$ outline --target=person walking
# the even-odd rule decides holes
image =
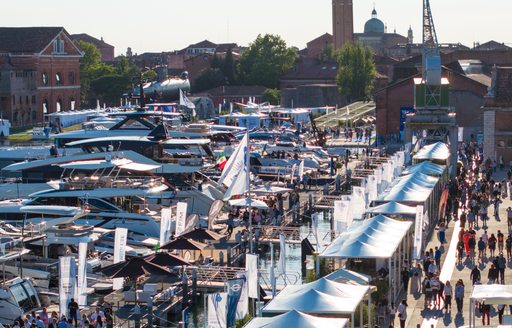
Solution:
[[[407,303],[405,299],[404,299],[398,307],[397,309],[398,315],[400,322],[400,328],[405,328],[405,325],[407,317]]]
[[[450,313],[451,311],[451,303],[453,292],[453,290],[450,281],[447,280],[444,287],[444,300],[445,298],[444,304],[444,308],[447,313],[449,308]]]
[[[488,274],[488,284],[495,284],[499,276],[499,272],[494,263],[493,263],[489,269]]]
[[[482,325],[485,325],[485,320],[487,317],[487,325],[490,325],[490,315],[491,307],[490,305],[485,303],[485,301],[480,304],[480,310],[482,317]]]
[[[413,270],[413,275],[411,278],[411,292],[412,294],[416,294],[421,293],[421,283],[423,275],[423,271],[420,264],[418,263],[416,267]]]
[[[470,278],[472,282],[473,285],[475,285],[475,283],[481,280],[481,273],[477,266],[475,265],[470,274]]]
[[[485,250],[485,242],[484,242],[482,237],[481,236],[477,244],[478,250],[478,259],[483,262],[484,258]]]
[[[397,309],[394,302],[392,302],[388,309],[389,311],[389,323],[390,327],[394,327],[394,324],[396,316]]]
[[[465,287],[463,282],[462,279],[459,279],[456,284],[455,289],[455,297],[457,308],[458,313],[462,313],[464,294],[464,287]]]
[[[488,245],[490,253],[490,257],[494,257],[495,255],[495,253],[497,241],[496,236],[495,238],[494,234],[491,234],[488,241]]]
[[[500,231],[502,230],[498,230],[497,235],[497,239],[498,249],[500,253],[503,253],[504,249],[504,234]]]
[[[505,271],[507,264],[507,260],[504,258],[503,253],[500,253],[499,257],[498,258],[498,266],[497,268],[499,272],[499,279],[501,284],[505,284]]]
[[[407,295],[408,289],[409,279],[410,279],[409,275],[409,271],[405,265],[403,269],[401,272],[401,276],[404,290]]]
[[[511,260],[512,256],[512,235],[509,234],[509,235],[505,241],[505,246],[507,253],[507,260]]]

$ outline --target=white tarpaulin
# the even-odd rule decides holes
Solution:
[[[75,299],[80,307],[87,307],[87,245],[89,245],[85,242],[79,242],[78,259],[78,266],[77,285]]]
[[[67,308],[71,298],[75,296],[76,267],[75,262],[75,258],[70,256],[63,256],[59,258],[59,308],[60,316],[64,315],[69,316],[69,313],[67,313]]]
[[[226,328],[226,324],[227,314],[226,312],[227,308],[227,293],[222,293],[208,294],[208,303],[207,320],[209,328]]]
[[[414,161],[421,160],[435,160],[446,161],[450,156],[450,152],[449,148],[444,142],[438,142],[433,144],[423,146],[413,157]]]
[[[471,295],[471,299],[475,301],[485,301],[486,304],[491,304],[495,305],[497,304],[512,305],[512,285],[489,284],[491,285],[475,285]]]
[[[426,161],[410,166],[402,172],[405,175],[419,173],[425,174],[431,176],[440,176],[445,172],[446,168],[446,166],[433,163],[429,161]]]
[[[369,219],[365,220],[359,225],[353,225],[350,229],[339,236],[320,254],[321,257],[332,258],[389,258],[393,255],[412,225],[412,222],[395,220],[382,215],[378,215]]]
[[[273,317],[266,318],[264,317],[257,317],[250,321],[244,328],[313,328],[317,327],[324,328],[344,328],[348,326],[349,319],[343,318],[322,318],[310,315],[294,310],[293,310],[283,314]]]
[[[181,235],[185,230],[186,226],[187,208],[188,204],[185,202],[178,202],[177,205],[176,224],[175,235],[176,237]]]
[[[377,199],[378,195],[377,184],[377,180],[375,175],[370,175],[367,177],[368,183],[367,181],[368,197],[368,202],[370,203],[375,200]]]
[[[416,207],[415,230],[414,238],[413,253],[413,258],[418,259],[418,260],[422,258],[423,252],[423,243],[422,239],[423,235],[423,221],[424,219],[423,206],[418,206]]]
[[[171,208],[164,207],[161,211],[160,232],[160,245],[164,245],[167,244],[170,240],[171,234],[171,230],[172,212]]]
[[[350,205],[350,201],[342,200],[338,201],[334,201],[334,210],[333,214],[334,222],[334,230],[339,233],[345,231],[348,227],[348,222],[349,218],[348,217],[350,212],[349,209]]]
[[[253,254],[246,254],[246,266],[247,276],[248,294],[250,298],[258,299],[259,295],[258,272],[258,256]]]
[[[237,199],[231,200],[228,202],[230,206],[241,207],[248,207],[260,209],[264,209],[262,210],[268,209],[268,205],[264,202],[256,199],[244,198],[240,199]]]
[[[113,264],[125,261],[125,257],[127,240],[127,234],[128,230],[125,228],[117,227],[115,230],[114,256]],[[124,278],[113,278],[113,289],[116,290],[123,288],[123,284]]]

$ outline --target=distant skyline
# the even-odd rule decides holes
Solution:
[[[55,0],[26,0],[13,2],[2,6],[4,14],[0,25],[5,27],[24,26],[63,26],[71,34],[86,33],[97,38],[103,37],[104,41],[114,46],[116,55],[125,54],[127,47],[131,47],[133,53],[156,52],[177,50],[206,39],[216,43],[234,42],[246,47],[259,34],[271,33],[280,35],[289,45],[304,48],[307,42],[327,32],[332,33],[331,0],[261,0],[252,2],[241,0],[218,0],[214,1],[200,0],[154,0],[150,1],[114,0],[61,1]],[[512,21],[509,16],[512,11],[512,0],[430,0],[439,43],[459,42],[471,48],[474,42],[484,43],[492,39],[512,46]],[[422,42],[421,17],[422,0],[354,0],[354,29],[356,33],[363,31],[364,23],[370,18],[374,3],[380,20],[386,24],[388,33],[395,31],[405,36],[410,25],[413,29],[415,42]]]

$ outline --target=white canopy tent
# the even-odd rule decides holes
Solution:
[[[423,146],[413,157],[413,162],[416,163],[427,160],[428,161],[439,161],[445,163],[443,164],[447,164],[450,157],[450,152],[449,148],[444,142],[438,142],[433,144]]]
[[[469,327],[475,327],[475,306],[474,306],[476,302],[485,302],[486,304],[497,305],[501,304],[506,305],[512,305],[512,285],[507,285],[494,284],[490,285],[474,285],[472,293],[470,299],[470,312]]]
[[[353,226],[347,231],[338,236],[318,257],[329,258],[356,259],[374,259],[376,266],[383,265],[386,259],[388,263],[389,299],[391,303],[393,296],[397,295],[400,279],[398,279],[404,260],[410,260],[412,237],[411,226],[414,224],[410,221],[401,221],[392,219],[381,214],[363,221],[359,226]]]
[[[288,312],[271,318],[263,318],[259,317],[255,318],[248,323],[244,328],[288,328],[292,327],[311,328],[342,328],[347,327],[348,319],[342,318],[321,318],[306,314],[295,310],[292,310]]]
[[[266,203],[262,201],[254,199],[247,198],[243,198],[241,199],[237,199],[231,200],[228,202],[230,206],[239,207],[248,207],[266,210],[268,207]]]
[[[430,176],[439,176],[443,175],[446,169],[446,166],[433,163],[428,161],[425,161],[420,163],[411,166],[405,169],[402,173],[403,175],[407,175],[412,174],[419,172]]]
[[[410,206],[404,205],[394,201],[390,201],[381,205],[369,208],[366,213],[375,214],[393,215],[397,215],[416,216],[416,206]]]
[[[258,187],[257,187],[251,190],[253,192],[256,194],[267,195],[274,195],[286,193],[293,191],[291,190],[293,189],[281,187],[277,186],[266,185]]]
[[[371,277],[357,272],[346,269],[340,269],[333,272],[326,276],[325,278],[336,282],[348,284],[369,285],[370,281],[371,281]]]

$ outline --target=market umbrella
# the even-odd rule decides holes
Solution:
[[[237,199],[231,200],[227,203],[232,206],[239,207],[248,207],[266,210],[267,208],[268,210],[268,205],[264,202],[259,200],[247,198],[243,198],[241,199]]]
[[[180,237],[187,238],[189,239],[202,241],[207,240],[219,240],[224,237],[224,236],[213,231],[201,228],[197,228],[195,229],[180,236]]]
[[[160,249],[177,250],[203,250],[207,245],[191,239],[188,239],[183,237],[179,237],[175,239],[160,247]]]
[[[170,254],[166,252],[158,252],[158,253],[150,255],[145,258],[148,262],[155,264],[159,266],[165,267],[186,266],[190,264],[183,259],[177,256]]]
[[[110,265],[102,269],[101,272],[111,278],[138,277],[144,275],[151,275],[151,274],[168,276],[176,274],[171,272],[167,269],[163,267],[148,261],[147,258],[139,257],[135,257],[125,261],[121,262]]]

